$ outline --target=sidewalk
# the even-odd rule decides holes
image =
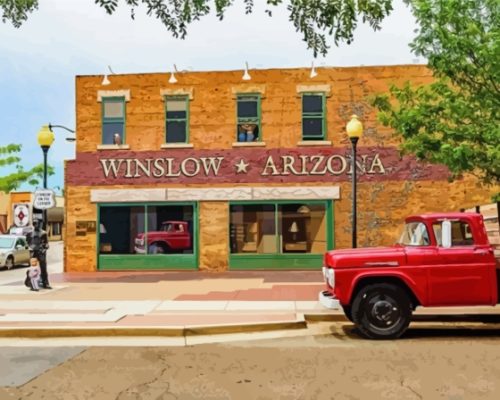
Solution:
[[[21,281],[0,285],[0,337],[52,337],[75,336],[181,336],[262,331],[284,329],[302,329],[307,327],[307,322],[320,320],[345,321],[342,310],[326,310],[318,302],[318,293],[324,289],[321,271],[242,271],[213,274],[196,271],[190,272],[134,272],[71,273],[50,275],[53,290],[29,291]],[[416,316],[422,318],[431,315],[461,315],[471,313],[487,313],[500,320],[500,308],[473,308],[425,309],[417,310]]]

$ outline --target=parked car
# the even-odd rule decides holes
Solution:
[[[463,306],[494,306],[500,303],[500,263],[488,238],[482,215],[474,213],[438,213],[408,216],[401,239],[393,247],[338,250],[325,253],[323,271],[327,289],[319,293],[319,300],[323,306],[334,309],[341,306],[347,318],[353,322],[362,336],[372,339],[392,339],[400,337],[406,330],[416,307]]]
[[[160,230],[147,232],[147,239],[148,253],[152,254],[177,252],[190,249],[192,244],[191,235],[188,229],[188,223],[184,221],[164,221],[161,225]],[[145,233],[139,233],[135,240],[135,252],[141,254],[145,254]]]
[[[0,267],[5,267],[9,269],[16,265],[25,264],[29,265],[31,254],[30,249],[27,243],[25,236],[13,235],[0,235]]]

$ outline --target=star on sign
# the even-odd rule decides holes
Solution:
[[[242,158],[239,162],[240,163],[235,164],[235,166],[237,169],[236,173],[247,173],[247,169],[249,165],[250,164],[246,163]]]

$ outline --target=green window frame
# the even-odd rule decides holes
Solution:
[[[126,102],[125,97],[103,97],[101,104],[102,125],[101,136],[101,143],[107,145],[116,144],[113,138],[114,133],[119,133],[121,138],[119,145],[120,144],[126,144]],[[106,106],[115,103],[122,103],[122,116],[106,116]]]
[[[244,94],[237,94],[236,99],[236,117],[237,121],[236,130],[236,142],[258,142],[262,141],[261,118],[261,93],[246,93]],[[239,115],[243,113],[243,109],[244,103],[250,103],[252,102],[256,102],[256,116],[251,116]],[[253,138],[249,135],[250,130],[245,130],[245,125],[256,125],[253,131]]]
[[[334,214],[333,209],[334,205],[333,200],[283,200],[279,201],[271,201],[253,202],[241,201],[229,202],[228,215],[229,221],[231,221],[231,206],[236,205],[270,205],[274,206],[274,213],[276,244],[276,253],[231,253],[231,229],[229,230],[228,237],[229,269],[234,270],[280,269],[320,269],[323,261],[324,253],[285,253],[281,252],[280,239],[280,235],[278,231],[279,223],[278,207],[281,205],[303,203],[307,205],[322,204],[325,206],[326,230],[326,251],[334,249]]]
[[[189,104],[190,100],[188,95],[168,95],[164,96],[165,118],[165,143],[189,143],[189,127],[190,115]],[[169,139],[169,124],[172,130],[174,125],[180,123],[184,123],[184,140],[176,140],[171,136]],[[183,100],[185,103],[184,117],[181,110],[169,110],[169,102],[182,102]]]
[[[136,206],[143,207],[145,215],[148,215],[148,207],[167,206],[193,206],[193,254],[187,254],[101,254],[100,251],[100,235],[98,230],[96,237],[97,270],[197,270],[199,261],[199,211],[198,202],[132,202],[130,203],[101,203],[97,204],[97,227],[100,227],[101,221],[101,207],[132,207]],[[148,227],[148,218],[145,218],[145,243],[147,243]]]
[[[326,97],[325,93],[321,92],[307,92],[302,94],[301,98],[302,112],[302,140],[325,140],[326,136]],[[321,111],[305,111],[304,103],[305,101],[305,97],[321,97]],[[315,128],[312,126],[307,126],[307,122],[311,123],[320,120],[321,120],[320,125],[321,129],[321,133],[305,133],[306,129]]]

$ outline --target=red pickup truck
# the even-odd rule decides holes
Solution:
[[[337,250],[327,252],[324,257],[323,273],[327,288],[319,294],[319,300],[324,307],[335,309],[342,307],[347,318],[353,322],[362,336],[373,339],[391,339],[400,337],[408,328],[412,314],[417,306],[429,307],[444,306],[493,306],[500,303],[500,267],[492,246],[489,242],[482,215],[475,213],[442,213],[411,216],[407,218],[400,240],[392,247]]]
[[[160,230],[147,232],[148,254],[168,253],[177,252],[190,249],[192,244],[191,235],[188,229],[188,223],[184,221],[164,221],[161,225]],[[135,253],[145,254],[145,233],[139,233],[135,240]]]

